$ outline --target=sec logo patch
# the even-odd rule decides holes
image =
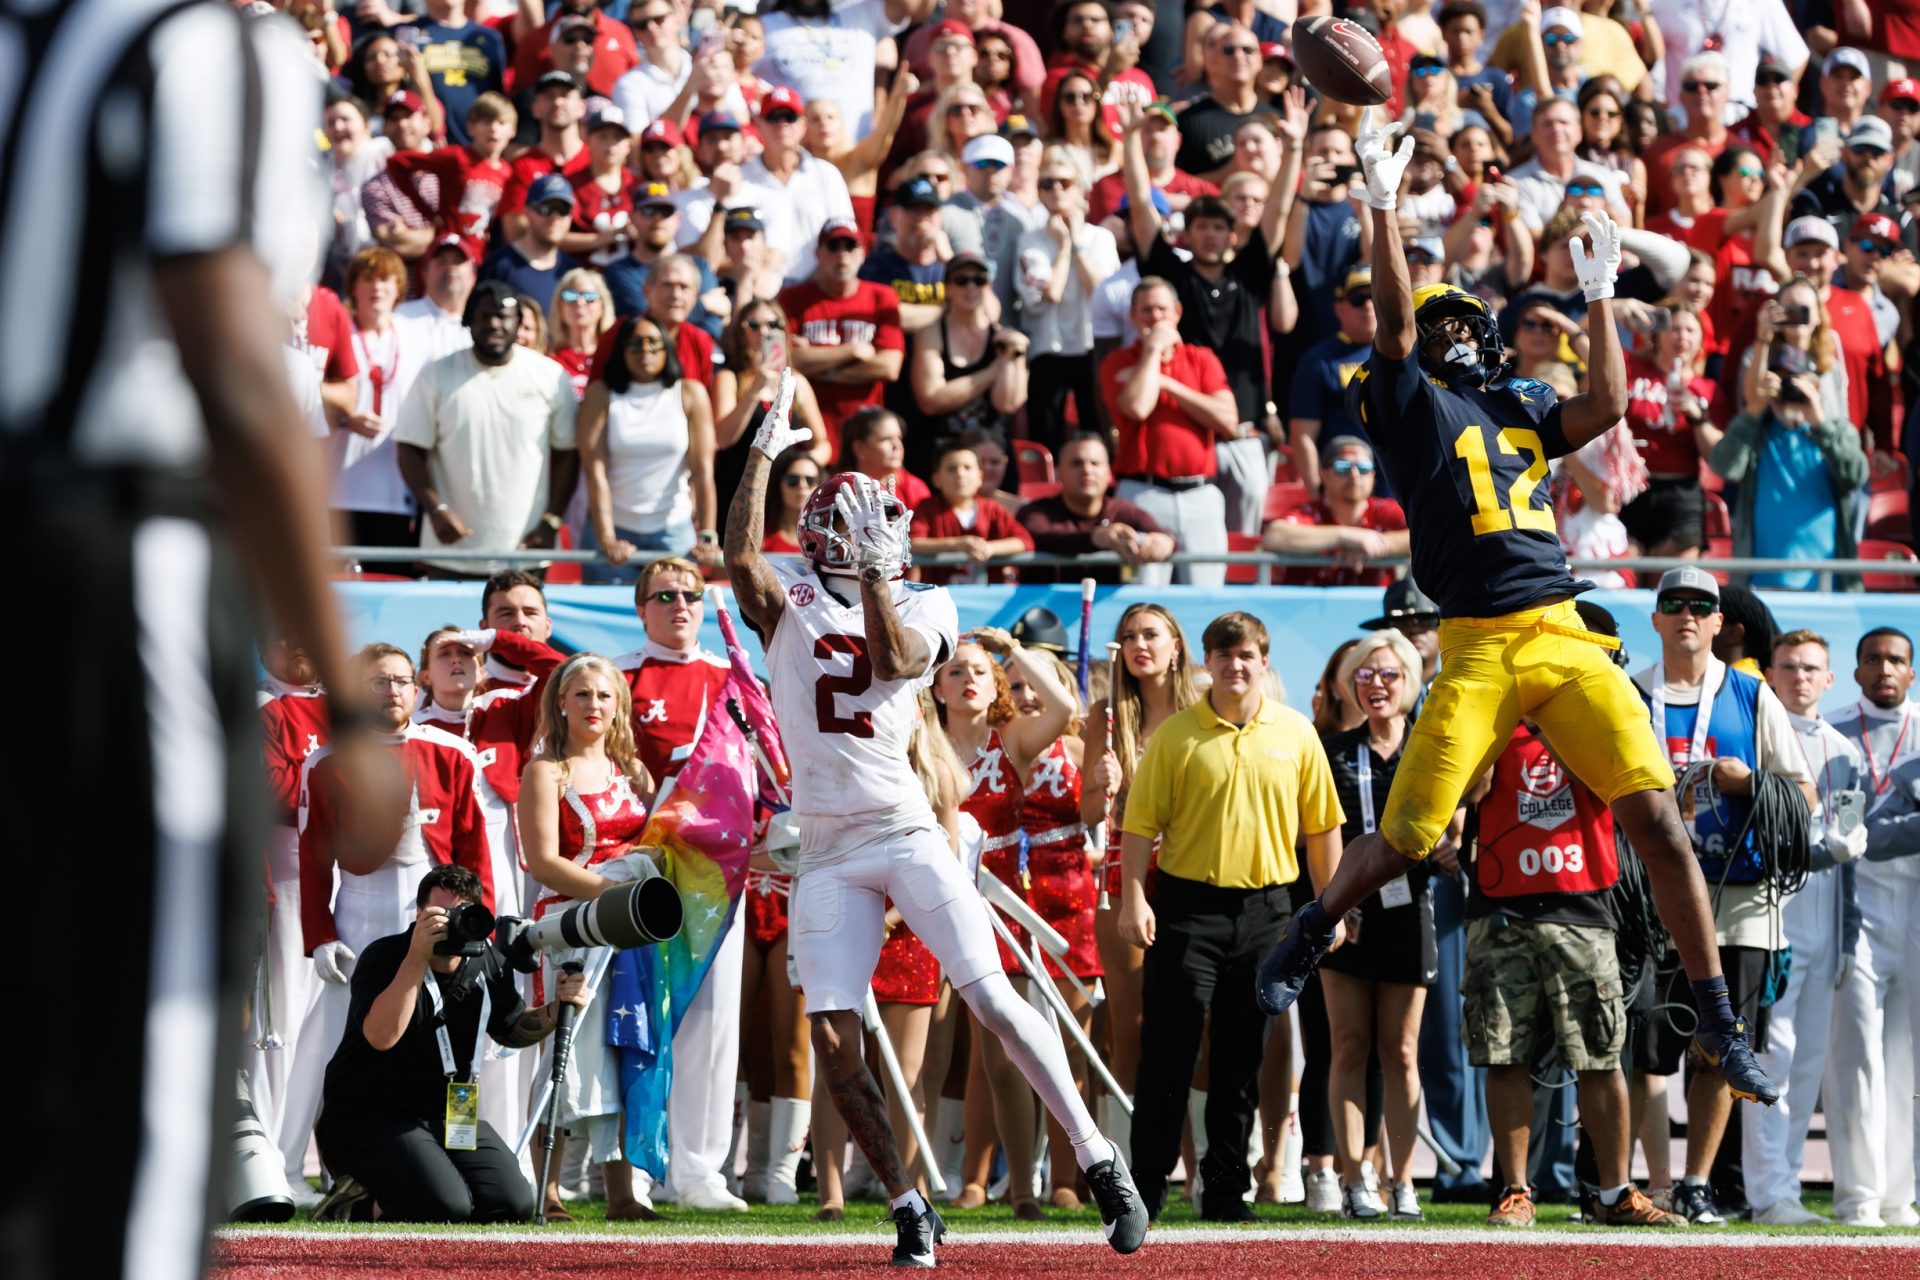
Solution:
[[[814,588],[808,583],[794,583],[789,590],[789,596],[794,605],[801,607],[809,606],[815,598]]]

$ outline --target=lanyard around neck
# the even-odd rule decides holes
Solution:
[[[454,1080],[459,1073],[452,1049],[444,1012],[444,999],[431,968],[422,981],[434,1010],[436,1039],[444,1073],[449,1081]],[[468,1064],[469,1077],[476,1072],[484,1049],[484,1039],[491,1009],[491,996],[490,989],[484,980],[479,984],[481,992],[481,1006],[473,1051]]]

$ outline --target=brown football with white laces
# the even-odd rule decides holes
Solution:
[[[1350,105],[1368,106],[1384,104],[1392,95],[1391,69],[1384,52],[1374,36],[1363,27],[1344,18],[1323,15],[1299,21],[1293,26],[1292,56],[1309,83],[1322,95]]]

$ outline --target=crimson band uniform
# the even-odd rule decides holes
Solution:
[[[734,1084],[738,1065],[744,922],[737,918],[721,939],[707,973],[673,1035],[674,1076],[668,1097],[669,1188],[681,1200],[696,1186],[726,1191],[724,1166],[733,1135]],[[657,781],[679,770],[691,754],[706,717],[730,714],[719,698],[731,671],[727,661],[697,648],[680,652],[647,640],[639,649],[613,660],[629,680],[634,735],[641,758]]]
[[[342,792],[329,747],[322,747],[305,762],[300,782],[299,827],[301,924],[306,955],[325,943],[340,941],[357,955],[374,940],[403,931],[414,918],[419,881],[432,864],[456,863],[472,871],[481,879],[484,901],[492,909],[492,857],[478,791],[480,774],[472,747],[463,739],[434,726],[411,724],[387,742],[400,759],[411,797],[394,852],[382,865],[363,876],[339,870],[336,891],[335,826],[352,797]],[[344,1030],[350,999],[349,987],[317,981],[300,1032],[315,1051],[300,1056],[289,1079],[279,1143],[290,1181],[300,1176],[310,1132],[319,1111],[325,1067]]]
[[[968,767],[973,786],[961,809],[979,824],[983,838],[981,865],[998,877],[1007,888],[1024,901],[1029,900],[1026,878],[1022,876],[1024,839],[1021,824],[1022,785],[998,729],[993,729]],[[1023,976],[1025,971],[996,931],[996,943],[1004,971]],[[1007,926],[1016,943],[1025,950],[1029,946],[1027,932],[1009,919]]]
[[[1030,883],[1027,897],[1034,910],[1068,942],[1067,966],[1076,978],[1091,979],[1103,976],[1095,935],[1096,881],[1088,856],[1089,831],[1079,818],[1081,771],[1073,762],[1065,738],[1056,739],[1031,767],[1021,805],[1021,824],[1027,840]],[[1050,977],[1061,977],[1060,962],[1043,950],[1043,962]]]
[[[299,841],[296,820],[300,776],[305,760],[325,746],[329,736],[328,697],[318,688],[294,688],[274,683],[270,698],[260,706],[264,762],[273,810],[266,855],[269,903],[266,922],[267,982],[262,986],[272,1003],[273,1029],[282,1041],[278,1050],[252,1050],[247,1069],[254,1108],[269,1138],[278,1143],[287,1082],[300,1049],[299,1030],[310,1001],[312,969],[304,948],[300,914]],[[265,1018],[262,1005],[254,1003],[255,1019]],[[331,1051],[321,1050],[321,1068]],[[257,1037],[265,1028],[255,1025]]]

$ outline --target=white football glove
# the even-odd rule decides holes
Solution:
[[[316,974],[321,981],[334,985],[348,985],[357,961],[357,954],[343,942],[331,941],[316,947],[312,957]]]
[[[1394,138],[1401,128],[1399,123],[1388,124],[1383,128],[1376,127],[1379,116],[1375,108],[1369,107],[1363,116],[1355,150],[1364,175],[1367,204],[1374,210],[1389,211],[1395,210],[1403,176],[1415,149],[1415,142],[1410,136],[1402,139],[1398,148],[1394,150]]]
[[[1868,846],[1868,829],[1863,823],[1844,836],[1830,830],[1825,837],[1825,848],[1836,863],[1846,863],[1858,861],[1866,854]]]
[[[787,448],[812,441],[811,431],[804,427],[791,424],[791,409],[795,388],[795,378],[791,369],[784,369],[781,375],[774,399],[763,419],[752,446],[771,460],[777,459]]]
[[[1582,213],[1582,219],[1594,247],[1591,256],[1577,234],[1569,239],[1569,247],[1579,284],[1588,303],[1612,297],[1622,258],[1619,227],[1609,215],[1603,211]]]
[[[876,503],[862,490],[850,491],[844,488],[836,498],[836,508],[845,522],[846,535],[856,550],[856,568],[863,576],[870,571],[878,571],[882,578],[891,578],[901,571],[909,561],[911,543],[910,528],[911,512],[905,512],[890,522]],[[862,495],[857,499],[853,496],[856,491]]]

